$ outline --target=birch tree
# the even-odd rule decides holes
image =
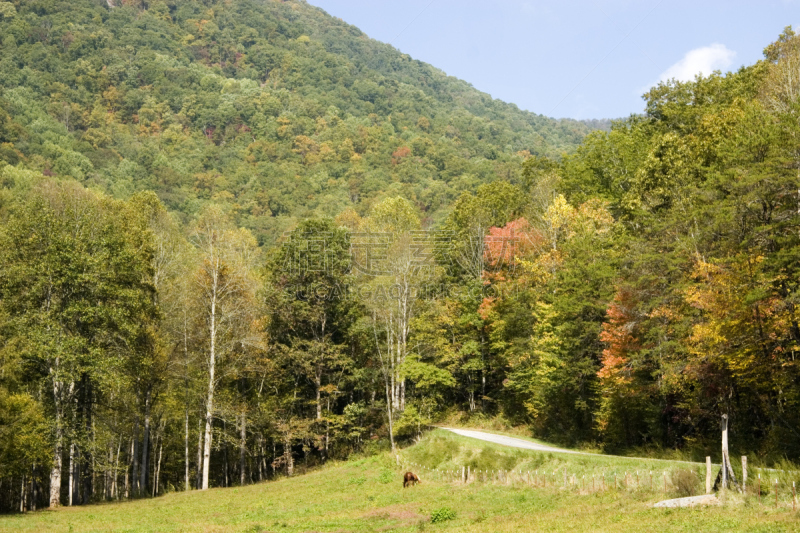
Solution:
[[[371,310],[375,344],[384,377],[387,401],[387,412],[391,434],[394,416],[405,408],[406,384],[402,368],[408,353],[408,342],[411,331],[411,323],[418,310],[419,282],[424,278],[420,266],[420,259],[416,252],[413,232],[420,229],[420,221],[412,205],[404,198],[396,197],[387,199],[375,206],[361,226],[367,235],[378,235],[370,241],[370,252],[378,258],[365,274],[370,277],[367,281],[371,288],[367,305]],[[390,434],[392,442],[394,450],[394,436]]]
[[[82,411],[81,419],[90,430],[96,392],[102,382],[114,373],[124,359],[132,355],[151,334],[157,313],[153,305],[153,288],[149,271],[150,250],[144,237],[144,228],[126,205],[87,191],[77,184],[45,181],[38,185],[29,198],[15,209],[3,233],[0,260],[4,274],[0,279],[0,300],[8,316],[7,328],[16,347],[31,363],[32,375],[41,379],[36,386],[48,392],[53,425],[49,505],[59,506],[65,438],[81,433],[71,412]],[[90,476],[84,476],[84,500],[92,489]]]
[[[198,304],[202,310],[205,327],[204,339],[207,374],[207,387],[205,401],[205,421],[201,488],[205,491],[209,486],[210,457],[212,444],[212,428],[215,411],[215,396],[219,383],[242,356],[247,346],[257,344],[258,340],[253,328],[256,307],[255,299],[258,283],[253,273],[255,261],[256,243],[248,231],[235,228],[219,207],[213,206],[205,210],[196,223],[192,235],[192,241],[197,250],[199,263],[194,275]]]

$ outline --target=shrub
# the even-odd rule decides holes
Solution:
[[[431,523],[438,523],[446,521],[455,519],[456,515],[455,511],[447,507],[443,507],[432,512],[431,517]]]
[[[680,496],[692,496],[696,494],[699,483],[699,480],[696,472],[688,469],[680,469],[672,472],[671,477],[672,483]]]
[[[378,481],[383,484],[387,484],[391,482],[395,479],[395,474],[390,471],[386,470],[384,470],[379,474],[378,479]]]

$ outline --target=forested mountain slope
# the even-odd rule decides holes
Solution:
[[[557,443],[594,445],[610,451],[675,448],[719,461],[719,415],[729,416],[731,450],[761,462],[800,458],[800,298],[800,86],[800,39],[789,27],[765,51],[765,59],[734,73],[660,84],[645,95],[646,112],[587,135],[573,152],[556,157],[581,136],[582,124],[547,120],[494,101],[423,64],[416,63],[305,4],[293,2],[148,2],[109,7],[102,2],[0,2],[0,154],[0,511],[81,503],[255,482],[356,453],[371,453],[417,437],[424,425],[450,417],[506,420]]]
[[[590,128],[579,121],[548,119],[492,99],[474,88],[367,36],[355,28],[303,2],[262,0],[208,1],[33,0],[2,3],[0,59],[0,161],[27,166],[49,175],[68,176],[122,198],[141,190],[154,189],[169,208],[193,217],[208,199],[227,206],[238,222],[254,231],[260,242],[270,241],[300,218],[313,215],[335,215],[351,205],[363,214],[382,193],[406,195],[425,214],[434,217],[460,193],[501,176],[516,180],[522,153],[556,156],[575,147]]]

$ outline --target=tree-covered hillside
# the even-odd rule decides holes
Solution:
[[[406,196],[428,217],[436,219],[457,195],[499,177],[516,180],[521,159],[527,153],[555,156],[574,148],[590,128],[578,121],[549,119],[498,101],[462,82],[368,37],[355,28],[303,2],[262,0],[204,1],[28,0],[2,3],[0,62],[0,163],[18,164],[52,175],[70,177],[124,199],[143,189],[155,190],[168,208],[193,217],[208,200],[225,205],[238,223],[253,230],[260,242],[269,242],[304,216],[333,216],[349,206],[364,214],[382,194]]]
[[[115,8],[99,2],[0,2],[0,156],[0,511],[21,510],[253,483],[358,453],[397,448],[436,420],[499,418],[562,444],[586,444],[620,452],[673,449],[719,461],[719,416],[729,419],[731,451],[761,463],[800,458],[800,299],[800,38],[789,28],[765,49],[765,59],[733,73],[659,84],[645,95],[646,112],[587,135],[572,153],[560,154],[586,129],[577,122],[557,122],[520,112],[406,57],[300,2],[129,2]]]

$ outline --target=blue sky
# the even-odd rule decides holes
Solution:
[[[696,72],[727,71],[761,60],[763,48],[776,39],[787,24],[800,29],[800,0],[613,0],[548,2],[532,0],[308,0],[313,5],[360,28],[371,37],[390,44],[413,57],[429,63],[452,75],[467,81],[480,90],[534,112],[554,117],[591,118],[618,118],[643,110],[642,92],[664,77],[692,78]]]

